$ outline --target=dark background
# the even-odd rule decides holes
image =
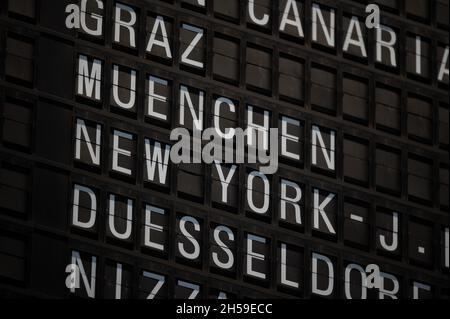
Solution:
[[[178,37],[180,21],[203,27],[207,31],[203,55],[208,56],[205,71],[191,70],[180,65],[177,49],[172,51],[174,60],[166,61],[145,55],[143,32],[138,33],[138,50],[134,51],[112,44],[112,19],[107,17],[103,39],[91,39],[88,35],[64,28],[65,6],[77,0],[10,0],[0,2],[0,194],[0,297],[71,297],[65,286],[65,266],[69,263],[72,250],[81,251],[87,262],[92,255],[97,256],[97,297],[112,297],[115,261],[124,264],[124,277],[129,285],[128,296],[139,297],[147,292],[139,274],[144,270],[165,273],[168,283],[161,297],[183,297],[185,293],[175,283],[180,279],[200,284],[202,297],[215,296],[223,290],[231,297],[311,297],[309,279],[301,280],[301,290],[288,291],[277,284],[277,275],[264,282],[254,282],[243,275],[244,246],[240,244],[247,232],[267,237],[271,244],[270,273],[276,273],[278,240],[298,247],[302,267],[308,270],[311,251],[318,251],[334,258],[336,274],[342,277],[345,265],[351,261],[364,265],[375,262],[400,279],[400,298],[411,298],[413,280],[430,284],[433,290],[427,297],[449,297],[448,269],[443,266],[443,230],[449,223],[448,186],[448,81],[439,84],[436,79],[437,56],[448,43],[448,1],[374,1],[382,5],[383,22],[398,31],[400,68],[391,69],[374,62],[374,45],[367,45],[369,56],[366,61],[311,42],[309,22],[303,19],[305,38],[302,43],[278,31],[278,1],[260,1],[262,11],[272,12],[273,28],[257,29],[246,17],[245,1],[207,1],[207,9],[189,5],[192,1],[120,1],[138,8],[141,30],[145,29],[144,10],[150,20],[157,13],[174,21],[172,36]],[[139,173],[131,181],[111,176],[108,150],[104,150],[100,169],[89,170],[74,161],[74,130],[77,117],[103,124],[107,133],[114,128],[164,140],[175,123],[156,123],[144,117],[144,84],[147,73],[170,80],[175,102],[180,84],[203,90],[208,98],[205,104],[208,109],[214,96],[221,95],[235,99],[240,107],[239,126],[244,127],[244,105],[252,104],[270,112],[274,127],[282,114],[301,120],[303,130],[305,155],[299,163],[283,160],[277,175],[270,177],[272,214],[262,221],[245,211],[245,166],[241,166],[236,188],[238,204],[230,210],[215,206],[212,196],[218,186],[211,177],[211,167],[190,168],[170,166],[171,183],[164,188],[155,188],[145,184]],[[105,230],[106,214],[99,216],[97,233],[81,234],[70,226],[72,191],[75,182],[98,189],[104,211],[108,192],[134,198],[137,205],[147,202],[168,209],[171,228],[180,214],[196,216],[203,222],[202,257],[197,265],[179,263],[175,252],[176,232],[170,230],[167,256],[157,256],[141,251],[140,227],[135,224],[134,239],[129,245],[119,245],[109,240]],[[110,78],[104,77],[102,103],[89,102],[75,95],[78,53],[105,61],[105,74],[114,62],[139,70],[139,104],[135,113],[119,114],[110,103]],[[207,228],[215,224],[225,224],[238,231],[237,266],[233,274],[215,274],[209,267]],[[305,228],[296,230],[280,223],[277,212],[280,176],[302,184],[306,195]],[[311,192],[314,187],[337,194],[338,235],[333,238],[311,229]],[[312,124],[337,132],[337,170],[333,172],[310,165],[308,141]],[[427,76],[418,79],[410,71],[407,41],[411,34],[420,34],[429,39],[431,65]],[[382,227],[383,213],[400,212],[400,250],[388,255],[381,252],[375,239]],[[364,1],[316,1],[337,9],[337,36],[342,29],[340,13],[364,16]],[[344,211],[357,210],[369,220],[366,231],[355,235]],[[419,257],[416,247],[419,243],[431,248],[432,254]],[[333,297],[343,298],[343,284],[339,278]],[[112,1],[105,1],[106,12],[112,14]],[[140,156],[134,164],[139,171],[144,167]],[[176,103],[170,103],[171,114],[177,114]],[[310,9],[311,0],[299,1]],[[310,271],[305,270],[305,278],[310,278]],[[366,40],[373,44],[373,35]],[[108,145],[108,133],[103,144]]]

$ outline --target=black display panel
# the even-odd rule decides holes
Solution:
[[[366,23],[368,1],[286,0],[171,0],[63,0],[9,0],[0,2],[0,297],[143,299],[248,299],[258,298],[415,299],[448,298],[449,279],[448,128],[449,49],[448,44],[448,0],[406,1],[373,1],[380,7],[381,23],[373,28]],[[186,151],[171,135],[192,137]],[[212,135],[222,138],[217,149],[208,144]],[[379,282],[373,286],[367,279],[373,270]],[[193,161],[178,161],[184,156]],[[247,134],[240,141],[239,132]]]

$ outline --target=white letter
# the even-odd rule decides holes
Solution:
[[[215,264],[219,267],[223,269],[230,269],[233,267],[234,263],[234,257],[231,250],[221,241],[220,236],[219,237],[220,232],[224,232],[227,234],[228,238],[230,241],[234,241],[234,235],[230,228],[229,228],[225,226],[217,226],[214,230],[214,239],[218,246],[219,247],[225,252],[228,257],[228,262],[224,263],[219,260],[217,252],[213,252],[212,255],[213,260]]]
[[[132,175],[132,171],[130,169],[126,168],[120,167],[118,163],[118,159],[119,155],[125,156],[127,157],[131,157],[131,152],[127,150],[121,149],[119,146],[119,137],[127,139],[131,141],[133,140],[133,136],[130,134],[123,132],[115,130],[114,129],[113,136],[113,152],[112,169],[118,172],[120,172],[127,175]]]
[[[178,285],[185,288],[193,290],[192,291],[192,292],[188,298],[189,299],[195,299],[199,293],[200,289],[200,286],[195,284],[189,283],[184,281],[178,280]]]
[[[155,213],[162,215],[166,215],[165,214],[164,210],[159,208],[147,205],[145,211],[146,211],[145,220],[145,246],[153,248],[157,250],[164,251],[165,248],[163,244],[159,244],[151,241],[151,230],[163,233],[164,232],[164,228],[163,226],[152,223],[151,218],[152,214]]]
[[[385,295],[393,299],[397,299],[396,294],[398,293],[399,289],[399,283],[396,277],[392,275],[385,273],[381,272],[381,286],[379,290],[379,299],[384,299]],[[393,285],[393,289],[390,291],[385,289],[385,279],[388,279],[392,281]]]
[[[444,263],[446,268],[449,268],[449,228],[445,228],[444,242],[445,248],[444,246],[445,254],[445,259]]]
[[[157,83],[164,86],[168,86],[168,82],[165,80],[151,76],[149,78],[148,108],[147,115],[166,121],[167,119],[167,115],[165,114],[158,113],[154,111],[154,101],[157,100],[162,102],[165,103],[167,102],[167,97],[160,95],[156,94],[155,91],[155,83]]]
[[[280,216],[282,220],[286,220],[286,208],[287,204],[291,204],[294,208],[295,212],[295,219],[297,224],[302,224],[301,215],[301,209],[299,204],[298,204],[302,197],[302,191],[298,184],[282,179],[281,182],[281,196],[280,201],[281,209]],[[287,197],[287,186],[295,190],[295,197]]]
[[[151,154],[151,144],[149,139],[145,139],[145,156],[147,172],[147,177],[149,181],[154,181],[154,177],[156,168],[158,165],[159,181],[162,185],[166,183],[168,167],[169,163],[170,151],[170,146],[166,144],[164,156],[163,158],[162,152],[162,148],[160,143],[155,141],[153,150],[153,154]]]
[[[110,193],[109,206],[109,227],[112,234],[112,235],[118,239],[125,240],[129,239],[131,235],[132,230],[133,208],[133,201],[130,199],[127,200],[127,212],[126,229],[124,233],[122,234],[118,233],[116,229],[115,228],[115,195],[111,194]]]
[[[197,33],[193,40],[191,42],[187,47],[181,57],[181,62],[187,64],[194,66],[194,67],[203,68],[204,65],[203,62],[196,61],[189,58],[189,56],[203,37],[203,29],[198,28],[190,25],[184,24],[182,26],[183,29],[196,33]]]
[[[119,66],[115,65],[113,65],[113,98],[116,104],[119,106],[124,109],[131,109],[134,107],[136,98],[136,72],[135,70],[131,70],[130,79],[130,97],[128,103],[122,102],[119,97]]]
[[[283,14],[282,19],[279,30],[281,31],[285,31],[286,27],[286,25],[291,25],[297,28],[299,36],[302,38],[304,37],[304,34],[297,4],[298,3],[294,0],[287,0],[287,1]],[[295,20],[293,20],[289,19],[289,13],[292,8],[293,12],[293,13]]]
[[[72,220],[72,225],[75,226],[86,229],[90,229],[94,226],[96,219],[97,205],[97,201],[95,193],[89,188],[75,184],[74,189],[73,209]],[[90,217],[89,221],[83,222],[79,220],[79,199],[80,191],[85,193],[89,195],[91,204]]]
[[[160,275],[144,271],[142,276],[153,279],[157,281],[157,283],[148,296],[147,299],[154,299],[158,293],[160,289],[161,289],[165,282],[165,277]]]
[[[367,288],[365,284],[367,279],[367,276],[365,270],[360,266],[356,264],[350,264],[346,267],[345,272],[344,282],[345,290],[345,295],[347,299],[353,299],[351,295],[351,281],[350,283],[351,277],[350,277],[352,269],[353,270],[355,270],[359,272],[361,276],[361,280],[362,284],[361,289],[361,298],[359,299],[367,299]]]
[[[354,45],[360,48],[362,56],[366,58],[367,58],[367,54],[364,40],[362,32],[360,23],[357,17],[353,16],[349,24],[343,47],[343,51],[348,51],[350,45]],[[356,28],[356,32],[358,37],[358,39],[356,40],[352,38],[354,30],[352,29]]]
[[[438,78],[439,81],[444,81],[444,76],[449,76],[449,68],[447,67],[449,60],[449,47],[448,45],[445,49],[440,67]]]
[[[287,150],[287,141],[289,141],[297,143],[299,142],[299,137],[294,135],[288,134],[288,130],[287,128],[288,124],[290,124],[297,127],[300,127],[300,122],[297,120],[287,117],[282,116],[282,120],[281,122],[282,126],[281,143],[282,141],[281,148],[281,154],[284,156],[291,158],[295,160],[300,160],[300,154],[292,153],[288,151]]]
[[[103,17],[93,13],[89,14],[90,18],[91,18],[97,21],[97,24],[96,29],[92,29],[94,30],[88,28],[86,22],[87,4],[87,0],[81,0],[81,25],[83,30],[87,33],[94,36],[101,36],[102,34],[102,27]],[[103,10],[104,6],[103,7],[103,2],[99,0],[96,0],[98,8],[102,10]]]
[[[182,85],[181,84],[180,91],[180,114],[179,125],[185,125],[184,116],[185,118],[185,100],[187,103],[187,105],[191,113],[195,127],[199,131],[203,131],[203,114],[204,92],[199,90],[199,115],[195,114],[195,109],[193,104],[187,87]]]
[[[265,256],[261,254],[253,252],[252,247],[253,249],[253,241],[256,241],[264,244],[266,243],[266,239],[265,238],[249,234],[247,236],[247,274],[265,280],[267,276],[263,273],[258,272],[253,270],[252,263],[253,259],[255,259],[263,261],[265,260]]]
[[[286,258],[287,253],[286,244],[282,243],[281,244],[281,284],[296,288],[299,288],[299,283],[292,281],[288,280],[287,277],[287,256]]]
[[[270,184],[268,179],[266,175],[258,171],[253,171],[248,174],[247,185],[247,201],[249,206],[255,213],[262,214],[266,214],[269,208],[270,200]],[[256,207],[253,201],[253,181],[255,177],[260,177],[264,184],[264,202],[261,208]]]
[[[222,202],[224,203],[228,203],[228,199],[227,194],[228,187],[234,175],[237,168],[237,166],[236,165],[232,165],[230,169],[226,178],[225,177],[223,173],[222,168],[219,162],[215,160],[215,166],[217,170],[220,180],[222,188]]]
[[[88,58],[83,55],[79,55],[78,80],[78,95],[84,95],[84,91],[86,88],[86,94],[89,98],[93,98],[94,84],[95,86],[95,99],[100,101],[101,95],[101,86],[102,68],[102,64],[100,60],[94,59],[92,66],[92,69],[90,75],[89,73]]]
[[[220,129],[220,108],[222,104],[223,103],[227,104],[229,108],[232,113],[235,113],[235,106],[233,102],[229,99],[224,97],[221,97],[216,100],[214,110],[214,123],[215,129],[220,138],[226,139],[230,139],[234,137],[235,133],[235,129],[233,128],[227,128],[225,133],[223,133]]]
[[[312,164],[317,166],[317,142],[319,142],[323,155],[327,164],[328,169],[335,171],[335,132],[330,130],[330,140],[329,155],[327,152],[327,148],[324,141],[319,127],[313,125],[312,128]]]
[[[115,42],[120,43],[120,28],[123,27],[129,31],[130,39],[130,46],[134,48],[136,47],[135,34],[134,26],[137,20],[136,14],[133,8],[120,3],[116,3],[115,17],[114,40]],[[131,15],[130,21],[123,21],[121,15],[123,10],[127,12]]]
[[[421,62],[422,52],[422,47],[421,38],[420,36],[416,36],[416,50],[415,54],[416,54],[415,72],[418,74],[422,74]]]
[[[313,252],[312,261],[312,293],[317,294],[323,296],[328,296],[333,293],[334,285],[334,269],[333,265],[331,261],[328,257]],[[326,263],[328,268],[328,285],[327,289],[323,290],[317,287],[318,281],[318,259]]]
[[[96,134],[95,151],[94,149],[84,121],[81,119],[77,119],[76,136],[76,143],[75,157],[77,160],[81,160],[81,140],[85,141],[87,147],[91,158],[92,163],[96,165],[100,165],[100,159],[101,151],[100,153],[101,141],[101,125],[97,124],[96,130]]]
[[[395,33],[394,30],[386,26],[382,25],[380,27],[376,29],[377,38],[376,49],[377,47],[376,54],[376,61],[382,63],[383,61],[382,49],[383,47],[388,49],[390,53],[390,61],[392,66],[397,67],[396,58],[396,54],[394,45],[396,44],[397,38]],[[385,31],[389,33],[390,37],[390,41],[384,41],[382,35],[383,35],[383,31]]]
[[[153,29],[148,42],[146,50],[147,52],[151,52],[154,45],[156,45],[164,48],[165,49],[167,58],[171,59],[172,57],[169,41],[166,28],[164,22],[164,18],[161,16],[157,16]],[[156,36],[158,31],[158,28],[161,28],[162,38],[162,40],[156,40]]]
[[[255,12],[255,0],[249,0],[248,5],[249,15],[251,20],[256,24],[262,26],[264,26],[268,24],[270,18],[268,14],[263,14],[265,15],[261,18],[260,19],[256,17]]]
[[[186,222],[190,222],[194,225],[194,229],[197,233],[201,230],[199,222],[194,218],[189,216],[183,216],[180,220],[179,225],[181,233],[191,242],[194,247],[194,251],[191,253],[186,252],[184,248],[184,244],[182,243],[178,243],[178,247],[179,251],[185,258],[193,260],[197,259],[200,255],[200,246],[198,242],[186,229]]]
[[[319,198],[320,193],[318,189],[314,189],[314,228],[316,229],[320,229],[319,224],[319,213],[320,215],[324,221],[330,233],[335,234],[337,234],[336,233],[328,217],[325,212],[325,209],[328,204],[334,199],[335,195],[336,194],[330,193],[327,197],[323,202],[319,204],[320,196]]]
[[[431,291],[431,287],[428,285],[417,282],[413,282],[413,299],[420,299],[419,292],[420,289],[430,292]]]
[[[312,30],[312,40],[316,42],[318,41],[318,27],[319,21],[321,26],[328,44],[329,46],[334,47],[335,45],[335,28],[336,30],[335,21],[335,13],[333,9],[329,9],[330,15],[330,27],[329,31],[326,27],[326,23],[319,5],[314,3],[312,6],[312,21],[313,25]]]
[[[269,138],[268,134],[269,128],[269,112],[264,109],[264,122],[263,126],[254,123],[253,118],[253,106],[247,105],[247,121],[248,125],[247,130],[248,145],[256,145],[254,146],[260,145],[260,141],[256,142],[257,136],[259,134],[252,134],[259,131],[263,133],[263,146],[264,150],[268,150],[269,146],[268,140]]]
[[[390,245],[389,246],[386,242],[386,237],[382,234],[380,234],[380,243],[383,248],[388,251],[393,251],[397,250],[398,246],[398,213],[394,212],[393,215],[393,229],[392,234],[393,232],[392,244]]]
[[[121,299],[121,295],[122,279],[122,265],[123,264],[117,263],[116,274],[116,279],[115,294],[115,298],[117,299]]]
[[[92,255],[91,268],[91,279],[90,283],[89,283],[79,252],[75,251],[72,251],[72,253],[71,264],[76,265],[78,266],[80,274],[81,274],[86,290],[88,297],[93,298],[95,298],[95,294],[96,274],[96,257]],[[71,292],[75,294],[75,288],[71,288]]]

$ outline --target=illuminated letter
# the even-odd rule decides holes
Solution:
[[[329,296],[333,293],[334,285],[334,268],[332,263],[330,259],[326,256],[315,253],[313,253],[312,260],[312,293],[317,294],[323,296]],[[328,268],[328,285],[327,289],[323,290],[317,287],[318,281],[318,260],[325,262]]]
[[[429,292],[431,291],[431,287],[428,285],[413,281],[413,299],[420,299],[419,292],[419,290],[424,290]]]
[[[319,203],[320,197],[319,198],[320,193],[318,189],[314,189],[314,228],[316,229],[320,229],[319,224],[319,213],[320,215],[324,221],[327,227],[329,232],[333,234],[337,234],[333,227],[325,212],[325,209],[328,204],[334,199],[335,195],[336,194],[330,193],[325,200],[321,203]]]
[[[154,181],[155,177],[156,166],[158,166],[159,180],[160,184],[165,184],[166,182],[169,163],[170,151],[170,146],[168,145],[165,146],[164,157],[162,154],[162,148],[160,143],[155,141],[153,149],[153,155],[151,152],[151,144],[149,139],[145,139],[145,156],[147,173],[147,177],[149,181]]]
[[[84,268],[83,263],[81,259],[80,253],[76,251],[72,251],[72,253],[71,264],[76,265],[79,269],[79,273],[80,273],[83,280],[84,286],[85,286],[87,295],[91,298],[95,298],[96,275],[96,257],[92,255],[91,266],[91,278],[89,283],[87,276],[87,275]],[[71,288],[71,292],[75,294],[75,288]]]
[[[438,76],[438,80],[442,82],[443,80],[444,82],[444,76],[449,76],[449,69],[447,66],[449,62],[449,47],[448,45],[445,49],[440,67]]]
[[[280,204],[281,206],[280,217],[282,220],[286,220],[286,208],[287,204],[293,205],[295,212],[295,217],[296,223],[300,225],[302,224],[301,215],[301,209],[299,203],[302,197],[302,191],[299,185],[295,183],[282,179],[281,182],[281,189]],[[288,197],[287,191],[288,186],[295,191],[295,197]]]
[[[166,53],[166,57],[170,59],[172,58],[172,56],[168,37],[166,28],[164,22],[164,18],[161,16],[157,16],[156,20],[147,45],[146,52],[151,52],[154,45],[156,45],[164,48]],[[159,28],[161,29],[162,39],[163,40],[156,40],[156,36]]]
[[[168,86],[168,81],[151,76],[150,75],[149,80],[148,106],[147,115],[166,121],[167,119],[167,115],[165,114],[158,113],[154,110],[154,106],[155,100],[165,103],[167,102],[167,97],[160,95],[156,94],[155,91],[155,83],[156,83],[163,86]]]
[[[253,251],[253,241],[256,241],[264,244],[266,243],[266,239],[261,237],[249,234],[248,233],[247,238],[247,274],[264,280],[266,279],[266,275],[263,273],[258,272],[253,270],[252,263],[253,259],[257,259],[263,261],[265,260],[265,256],[261,254],[254,252]]]
[[[114,41],[120,44],[120,28],[124,28],[129,31],[130,45],[131,47],[136,48],[136,44],[135,35],[134,25],[136,24],[137,18],[135,11],[130,7],[120,3],[116,3],[115,16],[114,27],[115,25],[114,32]],[[122,21],[122,11],[127,11],[130,15],[130,21]]]
[[[398,225],[398,213],[394,212],[393,215],[393,229],[392,231],[393,235],[392,240],[392,244],[388,245],[386,242],[386,237],[383,235],[381,233],[379,237],[381,246],[386,250],[392,252],[397,250],[398,246],[398,230],[399,232]]]
[[[119,155],[125,156],[127,157],[131,157],[131,152],[127,150],[119,148],[119,138],[123,138],[132,141],[134,137],[130,134],[123,132],[115,130],[114,129],[113,136],[113,150],[112,169],[115,171],[128,175],[132,175],[132,171],[130,169],[122,167],[119,166],[118,159]]]
[[[261,214],[266,214],[269,208],[270,200],[270,184],[267,176],[258,171],[253,171],[248,174],[247,185],[247,201],[250,209],[256,213]],[[262,194],[264,198],[264,202],[261,208],[256,207],[253,201],[253,181],[255,177],[260,177],[264,184],[264,194]]]
[[[288,133],[288,124],[299,128],[301,123],[297,120],[287,117],[283,116],[281,122],[282,129],[281,138],[281,153],[282,155],[290,158],[296,160],[300,160],[300,154],[289,152],[287,149],[287,142],[289,141],[298,144],[299,142],[299,136],[296,136]]]
[[[359,299],[367,299],[367,288],[365,284],[367,279],[366,273],[364,269],[360,266],[356,264],[350,264],[346,267],[345,272],[344,281],[345,291],[345,295],[347,299],[353,299],[351,295],[351,279],[350,275],[352,270],[355,270],[359,272],[361,276],[361,280],[362,284],[361,289],[361,298]]]
[[[422,74],[421,62],[422,52],[422,47],[421,38],[420,36],[416,36],[416,49],[415,56],[416,54],[415,65],[415,72],[418,74]]]
[[[263,126],[254,123],[253,118],[253,106],[248,105],[247,108],[247,124],[248,122],[247,133],[248,144],[256,147],[261,144],[260,142],[256,143],[257,138],[257,134],[253,133],[260,131],[263,135],[263,149],[268,151],[269,145],[269,122],[269,112],[264,109],[264,122]]]
[[[346,34],[344,43],[343,47],[343,51],[344,51],[348,52],[349,48],[350,45],[354,45],[360,48],[362,56],[366,58],[367,58],[367,54],[364,40],[363,35],[361,29],[360,23],[357,17],[353,16],[349,24],[349,26]],[[358,39],[356,40],[352,38],[354,30],[355,28]]]
[[[89,188],[78,185],[74,186],[73,208],[72,221],[72,225],[75,226],[86,229],[90,229],[95,225],[97,208],[97,201],[95,193]],[[83,192],[89,195],[91,205],[90,210],[90,217],[87,222],[83,222],[79,220],[79,202],[80,192]]]
[[[312,128],[312,164],[316,166],[318,162],[317,159],[317,147],[319,143],[328,168],[329,169],[335,171],[335,132],[330,130],[330,145],[328,149],[323,139],[322,134],[319,127],[313,125]],[[327,150],[330,150],[328,155]]]
[[[318,28],[319,22],[321,26],[328,44],[331,48],[335,46],[335,32],[336,28],[335,21],[335,11],[332,9],[330,9],[330,26],[329,30],[327,29],[324,17],[323,16],[322,11],[319,5],[314,3],[312,6],[312,40],[316,42],[318,41]]]
[[[130,97],[128,103],[123,102],[120,100],[119,93],[119,68],[116,64],[113,67],[113,98],[115,103],[120,107],[124,109],[131,109],[135,106],[136,96],[136,72],[135,70],[131,70],[130,79]]]
[[[220,164],[218,161],[215,161],[215,166],[219,176],[222,188],[222,202],[224,203],[228,203],[228,192],[227,194],[228,187],[234,175],[237,168],[237,166],[236,165],[232,165],[228,173],[227,177],[225,177]]]
[[[279,30],[281,31],[285,31],[286,27],[286,25],[291,25],[297,28],[298,34],[299,36],[303,38],[304,34],[297,4],[298,3],[294,0],[287,0],[287,1],[282,17],[282,21],[281,21]],[[289,14],[292,9],[293,12],[294,20],[289,19]]]
[[[181,233],[191,242],[194,247],[194,251],[192,253],[188,253],[185,249],[183,243],[178,243],[178,248],[181,255],[187,259],[193,260],[197,259],[200,255],[200,246],[197,240],[190,234],[189,233],[186,228],[186,222],[190,222],[194,225],[194,229],[196,232],[200,232],[201,228],[199,222],[194,218],[189,216],[185,216],[180,219],[179,225]]]
[[[144,229],[145,233],[145,246],[153,248],[157,250],[164,251],[165,249],[164,245],[163,244],[159,244],[152,241],[151,240],[151,230],[163,233],[164,231],[164,227],[160,225],[152,223],[152,222],[151,218],[154,213],[156,214],[165,215],[165,214],[164,210],[159,208],[147,205],[146,204],[145,213],[145,225]]]
[[[102,67],[102,63],[100,60],[94,59],[91,72],[89,74],[88,58],[83,55],[79,55],[78,80],[78,89],[77,93],[80,95],[84,95],[84,94],[90,98],[94,98],[97,100],[101,100],[101,87]],[[93,97],[94,89],[95,85],[95,97]],[[86,89],[86,95],[84,92]]]
[[[254,23],[260,26],[264,26],[268,24],[270,18],[268,14],[263,14],[265,15],[261,18],[257,18],[255,12],[255,0],[249,0],[248,3],[248,10],[250,18],[252,21]]]
[[[85,124],[84,120],[80,119],[77,119],[76,133],[75,152],[75,157],[77,160],[81,160],[81,142],[84,141],[88,150],[91,160],[94,165],[100,165],[100,158],[101,154],[100,150],[101,146],[101,125],[97,123],[96,130],[95,151],[93,146]]]
[[[196,33],[198,33],[196,35],[191,42],[187,47],[183,53],[181,57],[181,62],[199,68],[203,68],[204,66],[203,62],[196,61],[189,58],[189,56],[203,37],[203,30],[199,28],[190,25],[184,24],[182,26],[183,29]]]
[[[186,102],[192,116],[195,128],[199,131],[203,131],[203,119],[204,97],[204,92],[199,90],[199,112],[198,117],[195,111],[195,109],[191,99],[189,91],[186,86],[181,85],[180,90],[180,112],[179,125],[185,125],[185,102]]]
[[[376,61],[381,63],[383,62],[383,58],[382,51],[383,47],[389,50],[390,54],[390,62],[392,66],[397,67],[395,47],[393,46],[397,43],[397,38],[396,34],[393,29],[383,25],[376,29],[377,38],[376,49]],[[382,35],[383,37],[383,31],[385,31],[389,33],[390,37],[390,41],[384,41]]]
[[[215,129],[218,135],[222,138],[227,139],[231,139],[234,137],[235,133],[235,129],[233,128],[227,128],[225,133],[223,133],[220,129],[220,108],[223,103],[227,104],[230,110],[230,112],[235,113],[235,106],[233,102],[229,99],[224,97],[221,97],[216,100],[214,110],[214,123]]]
[[[390,274],[384,273],[382,271],[381,276],[381,286],[379,290],[379,299],[384,299],[385,295],[393,299],[397,299],[396,295],[399,291],[399,283],[396,277]],[[393,285],[393,286],[392,290],[386,290],[385,287],[385,279],[388,279],[392,281]]]
[[[133,206],[133,201],[130,199],[127,200],[127,209],[126,228],[125,233],[121,234],[116,230],[115,225],[115,195],[111,194],[110,193],[109,204],[109,219],[108,217],[109,224],[109,228],[113,236],[117,238],[118,239],[124,240],[128,240],[130,237],[132,232]]]
[[[148,296],[147,299],[154,299],[157,295],[160,289],[161,289],[165,282],[165,277],[160,275],[144,271],[143,274],[144,277],[150,278],[157,281],[157,283]]]
[[[223,243],[219,236],[220,232],[222,232],[226,233],[229,240],[234,241],[234,235],[230,228],[229,228],[225,226],[217,226],[214,230],[213,234],[215,242],[216,242],[218,247],[222,249],[226,254],[228,256],[228,260],[225,264],[219,260],[217,252],[213,252],[212,255],[213,260],[215,264],[219,267],[223,269],[230,269],[233,267],[234,263],[234,257],[231,250]]]
[[[93,13],[88,15],[94,20],[96,20],[97,24],[96,29],[89,29],[86,22],[87,4],[87,0],[81,0],[81,25],[83,30],[87,33],[94,36],[101,36],[102,34],[102,27],[103,17]],[[96,0],[98,8],[102,10],[103,10],[104,6],[103,7],[103,2],[99,0]]]
[[[286,244],[282,243],[281,244],[281,284],[282,284],[295,288],[299,288],[299,283],[292,281],[288,280],[287,277],[287,265],[287,256],[286,258],[287,253]]]

